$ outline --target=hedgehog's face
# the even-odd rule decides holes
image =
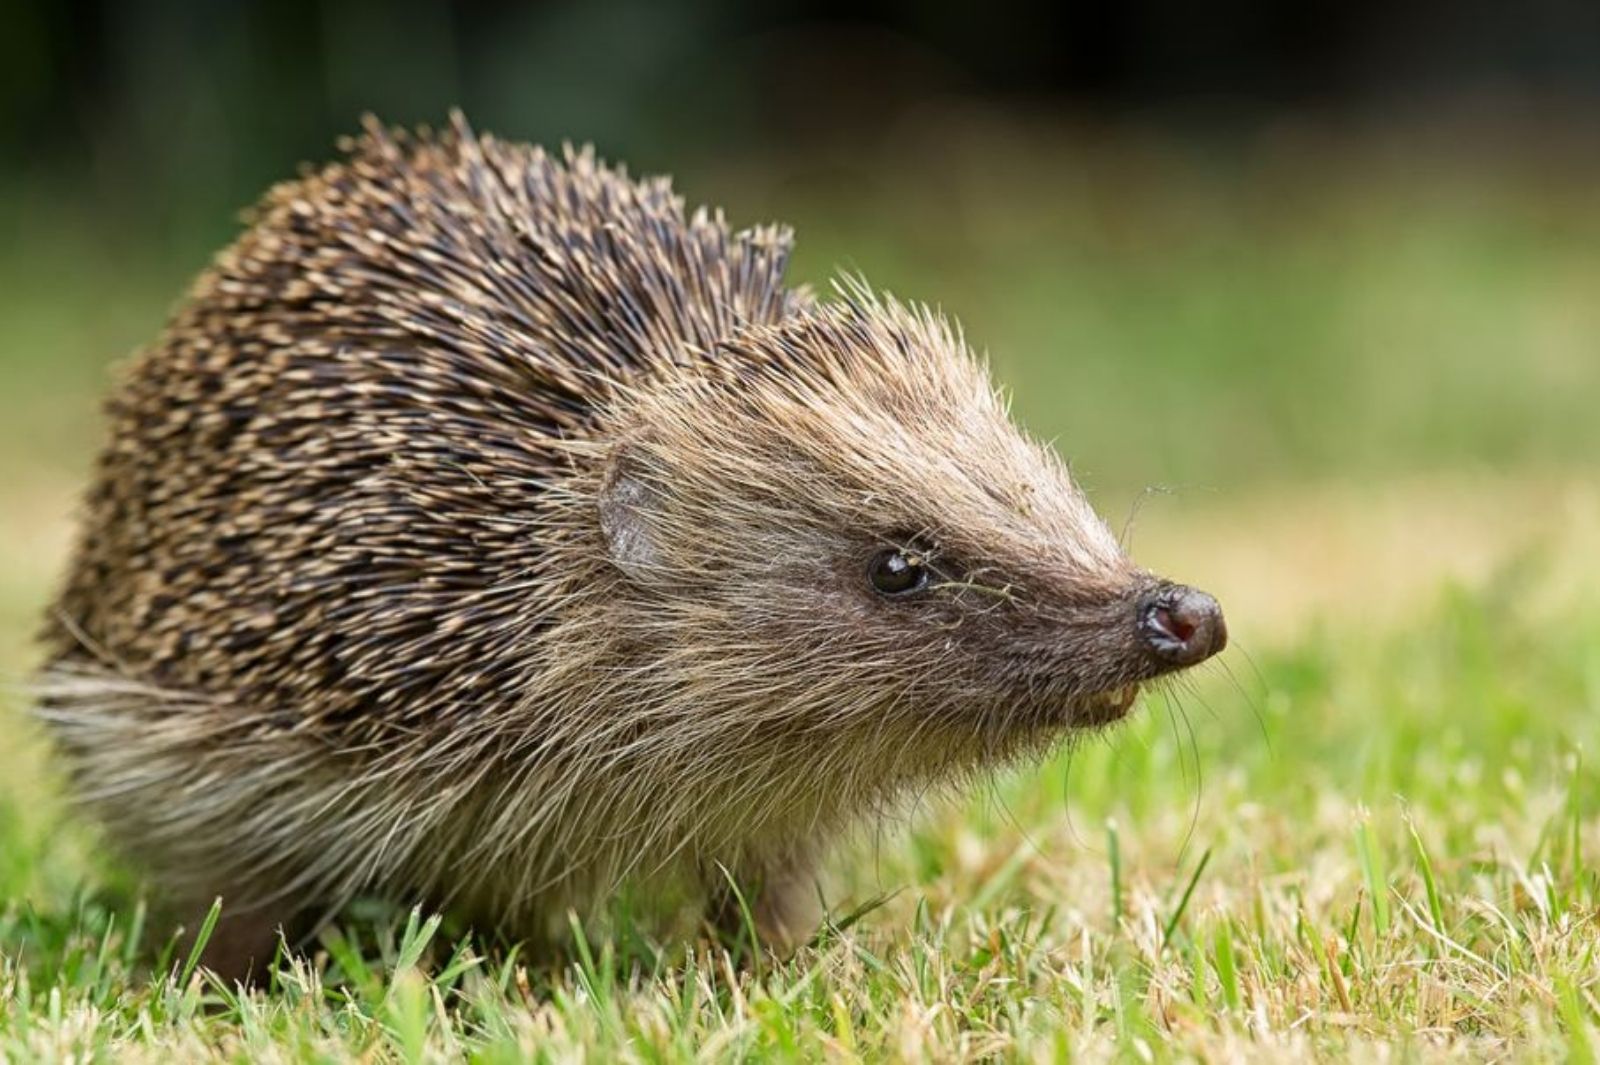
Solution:
[[[647,395],[628,413],[627,442],[611,457],[597,515],[623,595],[640,600],[638,640],[673,650],[660,667],[745,706],[752,722],[770,713],[811,726],[896,720],[920,731],[939,721],[968,732],[1103,724],[1126,713],[1141,683],[1213,655],[1226,641],[1222,615],[1210,596],[1156,579],[1130,563],[1058,461],[1012,425],[982,371],[940,322],[894,306],[810,312],[743,339],[722,353],[729,374],[672,385]],[[698,660],[682,661],[686,643]]]

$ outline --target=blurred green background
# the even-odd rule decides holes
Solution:
[[[800,231],[796,279],[823,281],[841,267],[960,315],[1016,393],[1021,416],[1070,455],[1094,487],[1125,494],[1151,484],[1205,490],[1261,481],[1586,461],[1597,453],[1592,405],[1600,393],[1600,19],[1592,5],[1544,1],[1496,15],[1494,5],[1295,5],[1295,12],[1254,12],[1249,4],[1067,5],[1043,14],[1020,4],[942,13],[916,5],[730,4],[203,3],[167,2],[11,5],[0,40],[0,449],[10,484],[20,468],[80,475],[108,365],[151,337],[189,277],[237,230],[237,211],[304,162],[323,160],[368,109],[395,123],[438,122],[456,104],[480,127],[514,139],[590,141],[639,172],[672,171],[689,201],[722,203],[737,223],[782,218]]]
[[[638,172],[673,172],[686,199],[723,205],[737,225],[778,218],[798,228],[795,280],[824,284],[841,269],[957,314],[1013,393],[1020,418],[1063,450],[1115,525],[1148,497],[1139,525],[1152,560],[1220,586],[1261,618],[1297,617],[1304,602],[1398,600],[1418,567],[1483,569],[1512,542],[1528,540],[1600,454],[1600,14],[1589,5],[1544,0],[1503,13],[1491,4],[1305,5],[1273,13],[1233,0],[1197,12],[1176,1],[942,12],[926,6],[659,2],[542,4],[182,2],[11,4],[0,44],[0,659],[11,670],[27,663],[27,635],[65,548],[74,497],[87,473],[110,367],[151,338],[193,274],[239,230],[238,214],[270,184],[327,157],[367,110],[395,123],[439,123],[458,104],[481,130],[546,143],[589,141]]]
[[[1595,641],[1600,557],[1600,6],[1584,0],[1256,4],[1238,0],[956,7],[892,2],[368,3],[166,0],[10,3],[0,14],[0,892],[60,916],[80,888],[114,878],[100,843],[61,813],[11,682],[31,664],[30,638],[64,559],[114,364],[153,338],[190,278],[239,230],[239,211],[302,164],[326,160],[367,110],[395,124],[440,123],[458,105],[481,131],[548,144],[586,140],[636,172],[672,172],[688,202],[723,205],[734,224],[786,220],[799,234],[794,280],[823,284],[842,269],[957,315],[1011,392],[1020,418],[1065,453],[1114,527],[1139,509],[1135,553],[1142,562],[1219,594],[1236,646],[1173,707],[1152,701],[1136,723],[1013,789],[1022,823],[1038,827],[1045,875],[1010,858],[1010,828],[962,810],[921,834],[846,899],[911,882],[919,896],[980,911],[1002,896],[969,881],[1033,878],[1024,899],[1091,900],[1105,877],[1059,805],[1066,795],[1091,836],[1120,815],[1134,884],[1163,884],[1189,855],[1217,846],[1214,908],[1229,929],[1257,920],[1256,874],[1303,870],[1314,923],[1351,930],[1377,874],[1363,880],[1343,851],[1371,808],[1396,869],[1412,850],[1398,826],[1414,807],[1454,889],[1515,911],[1520,880],[1479,876],[1506,855],[1545,869],[1549,809],[1566,810],[1595,843],[1593,735],[1600,680]],[[1372,972],[1402,975],[1431,948],[1426,938],[1379,959]],[[1499,958],[1498,923],[1463,940]],[[1536,1007],[1506,1005],[1509,1029]],[[1588,955],[1571,970],[1593,982]]]
[[[0,48],[0,663],[25,667],[29,632],[66,547],[74,498],[86,476],[111,367],[153,336],[192,275],[239,230],[239,213],[270,184],[330,155],[367,110],[397,124],[438,123],[458,104],[478,127],[512,139],[589,141],[638,172],[673,172],[686,199],[723,205],[737,225],[779,218],[799,231],[794,280],[823,284],[842,269],[954,313],[991,357],[1023,420],[1062,449],[1116,526],[1142,501],[1140,555],[1227,592],[1246,631],[1333,607],[1392,608],[1425,576],[1484,572],[1520,544],[1571,535],[1570,512],[1600,448],[1600,16],[1591,5],[1545,0],[1504,12],[1490,4],[1304,5],[1276,14],[1233,0],[1196,12],[1175,0],[940,13],[928,6],[694,3],[502,4],[165,2],[11,5]]]

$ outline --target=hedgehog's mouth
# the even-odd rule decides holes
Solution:
[[[1105,725],[1121,719],[1129,712],[1136,700],[1141,687],[1135,682],[1121,687],[1085,697],[1075,702],[1071,719],[1073,726],[1090,727]]]

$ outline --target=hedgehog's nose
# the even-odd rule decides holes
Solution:
[[[1174,667],[1190,666],[1213,656],[1227,645],[1227,628],[1220,606],[1212,596],[1196,589],[1179,585],[1164,585],[1142,599],[1138,613],[1140,631],[1147,645],[1158,659]]]

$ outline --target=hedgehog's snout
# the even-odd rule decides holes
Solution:
[[[1145,646],[1156,659],[1171,668],[1182,668],[1196,664],[1220,652],[1227,644],[1227,627],[1220,605],[1214,597],[1200,590],[1182,585],[1163,584],[1141,598],[1136,613],[1136,624]]]

